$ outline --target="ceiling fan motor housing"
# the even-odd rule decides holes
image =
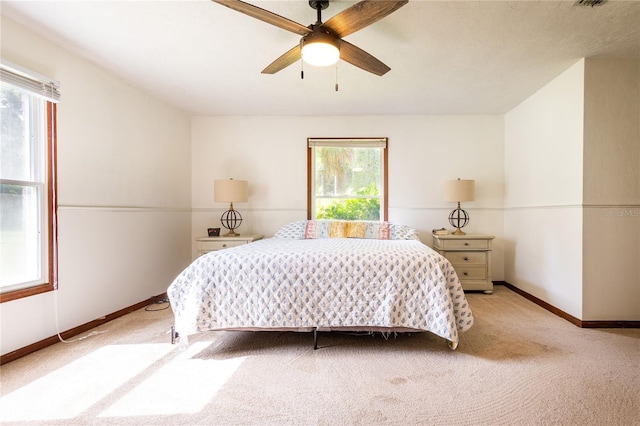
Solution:
[[[310,7],[317,11],[319,7],[321,10],[325,10],[328,7],[330,2],[327,0],[309,0],[308,4],[309,2]]]

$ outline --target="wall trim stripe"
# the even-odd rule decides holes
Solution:
[[[239,211],[274,212],[305,212],[306,215],[307,210],[303,208],[243,208],[240,206],[236,207]],[[445,211],[449,212],[455,208],[455,206],[441,207],[395,207],[389,206],[389,210],[404,211]],[[200,212],[225,211],[229,207],[220,207],[216,208],[208,207],[196,207],[192,208],[192,212]],[[471,211],[486,210],[501,211],[505,209],[502,207],[469,207],[464,210]]]
[[[503,208],[506,211],[526,210],[549,209],[580,209],[584,207],[580,204],[564,204],[562,205],[541,205],[519,206],[511,206]]]
[[[245,212],[303,212],[306,216],[307,208],[244,208],[240,206],[234,206],[240,213]],[[217,213],[226,211],[228,208],[228,206],[224,207],[216,208],[200,207],[192,208],[191,211],[195,213],[206,213],[215,212]]]
[[[151,211],[174,212],[193,212],[197,213],[208,212],[217,212],[226,210],[225,206],[216,208],[212,207],[173,207],[151,206],[131,206],[109,205],[83,205],[59,204],[57,210],[90,210],[113,211]],[[542,205],[520,206],[498,207],[469,207],[465,210],[472,211],[505,211],[524,210],[547,209],[582,208],[607,209],[640,209],[640,204],[568,204],[564,205]],[[306,212],[305,208],[242,208],[241,211],[264,212]],[[423,211],[450,211],[453,207],[394,207],[390,206],[388,210]]]
[[[389,206],[389,211],[393,210],[400,211],[400,210],[407,211],[445,211],[449,212],[455,209],[454,205],[450,206],[440,207],[395,207]],[[471,207],[463,205],[464,209],[467,211],[502,211],[505,209],[502,207]]]
[[[640,209],[640,204],[563,204],[561,205],[542,205],[520,206],[514,206],[504,207],[504,211],[515,210],[523,210],[546,209],[556,209],[575,208],[592,209],[590,208],[599,209],[605,208],[614,209]]]
[[[176,212],[191,213],[193,209],[186,207],[157,207],[153,206],[149,207],[135,206],[121,206],[99,205],[58,205],[58,211],[73,210],[107,211],[116,212]]]
[[[588,208],[628,208],[632,209],[637,208],[635,209],[640,208],[640,204],[583,204],[583,207]]]

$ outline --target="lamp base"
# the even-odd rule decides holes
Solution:
[[[223,227],[230,231],[223,235],[225,237],[235,237],[241,235],[234,231],[242,224],[242,218],[239,212],[234,211],[232,202],[229,210],[224,213],[221,217],[221,223]]]
[[[469,217],[468,213],[464,210],[460,208],[460,204],[458,202],[458,207],[450,212],[449,217],[449,223],[457,230],[453,232],[453,235],[466,235],[466,233],[460,229],[467,225],[469,221]]]

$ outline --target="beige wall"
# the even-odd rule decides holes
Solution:
[[[583,307],[585,320],[640,320],[640,60],[616,58],[587,58],[585,69],[584,193],[584,296]]]
[[[248,203],[233,204],[245,220],[238,232],[243,233],[259,233],[270,236],[285,223],[306,218],[307,188],[306,143],[307,137],[389,137],[389,219],[415,227],[426,244],[432,244],[430,229],[449,226],[447,216],[456,205],[442,201],[444,180],[460,177],[476,179],[476,200],[463,205],[472,217],[466,231],[494,234],[493,279],[503,280],[502,248],[503,208],[503,116],[358,116],[336,117],[193,117],[192,124],[193,237],[205,235],[207,227],[220,226],[219,216],[229,206],[213,202],[213,183],[215,179],[232,177],[249,181],[250,195]]]
[[[171,281],[189,260],[191,216],[190,123],[188,115],[140,91],[119,78],[53,44],[3,16],[1,24],[1,46],[3,58],[61,82],[62,99],[58,114],[59,291],[4,303],[0,307],[1,353],[5,354],[56,334],[56,303],[60,331],[67,330],[164,292]]]
[[[506,281],[578,318],[582,318],[582,165],[584,82],[584,60],[580,60],[505,116],[505,273]]]
[[[640,320],[640,187],[640,59],[589,58],[581,60],[505,116],[505,280],[584,321]]]

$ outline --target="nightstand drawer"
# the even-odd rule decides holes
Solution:
[[[200,241],[199,246],[200,251],[214,251],[246,244],[249,242],[247,241]]]
[[[433,248],[440,254],[446,257],[453,267],[462,285],[463,290],[483,291],[490,294],[493,290],[493,283],[491,280],[491,255],[492,241],[495,236],[484,234],[471,234],[459,235],[447,234],[445,235],[433,235]]]
[[[439,241],[438,248],[445,250],[486,250],[490,248],[490,240],[484,239],[443,239]]]
[[[481,280],[487,278],[487,268],[483,266],[475,266],[457,265],[453,268],[455,268],[457,274],[460,281],[469,280]]]
[[[483,251],[479,251],[475,252],[471,251],[472,252],[448,252],[446,255],[447,259],[456,267],[459,265],[462,266],[468,264],[487,265],[487,253]]]

